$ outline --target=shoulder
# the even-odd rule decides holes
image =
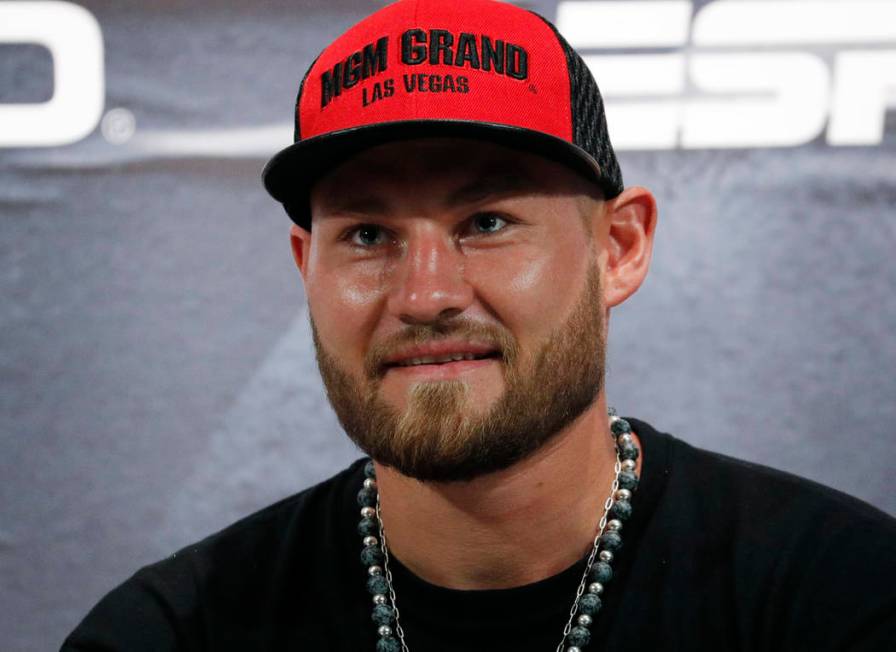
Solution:
[[[264,560],[273,560],[283,553],[293,557],[297,548],[312,552],[315,547],[329,547],[316,535],[331,526],[331,521],[335,519],[341,522],[339,515],[343,514],[347,503],[354,502],[366,458],[361,458],[332,477],[243,518],[220,531],[184,548],[151,567],[158,570],[183,560],[193,566],[200,575],[216,572],[239,563],[255,565]]]
[[[669,566],[668,576],[707,600],[732,604],[733,620],[743,635],[766,636],[756,648],[835,650],[850,649],[874,649],[876,644],[896,637],[896,519],[855,497],[790,473],[695,447],[634,419],[632,425],[641,438],[645,454],[642,478],[651,513],[643,534],[651,558]]]
[[[329,542],[346,538],[341,532],[338,537],[331,530],[348,522],[343,516],[358,487],[365,459],[359,459],[343,471],[320,483],[252,514],[156,563],[143,567],[99,602],[66,641],[62,650],[140,650],[205,649],[209,641],[192,640],[206,630],[209,621],[232,618],[235,613],[246,623],[266,617],[264,606],[277,602],[280,592],[292,591],[300,574],[297,561],[332,553]],[[218,631],[242,627],[235,619],[215,624]]]
[[[633,426],[644,442],[645,460],[655,481],[664,483],[665,501],[674,498],[678,509],[686,511],[688,507],[715,514],[726,520],[744,519],[764,527],[780,527],[799,528],[800,524],[813,529],[819,527],[868,525],[886,535],[896,537],[896,519],[867,503],[843,492],[806,478],[767,466],[696,447],[668,433],[659,432],[644,422],[632,418]],[[650,459],[653,451],[659,459]]]

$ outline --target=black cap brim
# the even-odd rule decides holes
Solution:
[[[280,151],[266,165],[262,173],[263,185],[273,197],[282,203],[291,219],[301,227],[310,230],[311,222],[309,195],[312,185],[328,172],[355,154],[372,147],[394,141],[436,137],[463,138],[482,140],[537,154],[567,166],[599,186],[606,198],[615,197],[623,190],[602,174],[596,161],[584,150],[570,142],[544,133],[506,125],[480,122],[440,120],[416,120],[373,124],[328,133],[300,141]]]

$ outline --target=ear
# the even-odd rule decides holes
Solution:
[[[290,242],[294,260],[298,268],[304,279],[306,277],[307,267],[311,242],[311,233],[297,225],[293,224],[290,230]]]
[[[657,218],[656,198],[643,187],[630,187],[615,198],[606,202],[605,223],[605,239],[606,262],[604,291],[607,308],[621,304],[639,288],[647,274],[652,253],[654,234]]]

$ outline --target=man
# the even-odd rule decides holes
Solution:
[[[654,199],[644,188],[625,188],[607,133],[599,91],[580,58],[543,18],[492,0],[399,0],[353,27],[324,51],[303,79],[296,110],[296,142],[269,162],[264,183],[292,217],[291,246],[306,289],[319,365],[328,395],[348,435],[369,455],[336,476],[141,571],[103,599],[62,646],[67,650],[400,650],[889,649],[896,640],[896,522],[857,500],[785,474],[698,450],[635,419],[623,419],[608,410],[602,382],[609,310],[634,293],[647,274],[657,217]]]

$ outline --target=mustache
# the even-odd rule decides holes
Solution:
[[[518,354],[518,346],[515,339],[507,330],[497,326],[465,319],[453,319],[429,324],[418,324],[410,325],[371,346],[365,360],[365,372],[369,378],[381,377],[387,366],[384,360],[410,346],[418,346],[431,342],[449,339],[455,339],[487,346],[494,349],[505,363],[514,363]]]

